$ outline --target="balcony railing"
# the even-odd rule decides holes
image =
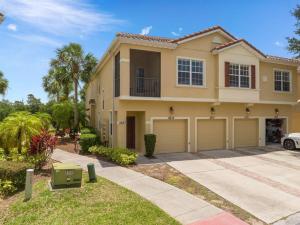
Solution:
[[[130,96],[151,97],[160,97],[160,79],[155,77],[156,78],[150,78],[146,77],[148,78],[135,78],[133,86],[130,87]]]

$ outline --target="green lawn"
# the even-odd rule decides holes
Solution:
[[[34,194],[33,199],[28,202],[23,202],[24,193],[20,193],[17,198],[10,206],[8,212],[4,215],[0,213],[0,224],[31,225],[65,225],[69,224],[75,225],[79,225],[122,224],[138,225],[145,224],[150,225],[169,224],[180,224],[151,203],[135,194],[113,183],[99,177],[97,183],[88,183],[85,181],[82,188],[51,192],[47,187],[47,180],[38,181],[34,186]],[[84,181],[88,178],[84,175]]]

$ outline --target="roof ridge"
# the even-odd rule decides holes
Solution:
[[[159,36],[145,35],[132,33],[126,32],[117,32],[116,35],[118,37],[130,37],[134,38],[149,39],[158,40],[171,41],[175,39],[164,37]]]
[[[212,49],[212,51],[215,50],[219,50],[230,46],[240,42],[243,42],[248,45],[257,52],[263,56],[266,57],[266,55],[262,52],[247,41],[245,39],[241,38],[242,39],[238,39],[228,42],[227,42],[221,45],[219,45]]]
[[[179,38],[173,40],[175,41],[172,42],[176,42],[189,38],[199,35],[212,31],[220,29],[221,30],[229,36],[234,39],[238,39],[231,34],[225,30],[225,29],[218,25],[215,26],[213,26],[197,32],[194,32],[190,34],[183,36]]]
[[[299,63],[300,61],[300,59],[294,58],[290,58],[279,56],[271,55],[267,54],[266,57],[270,59],[279,60],[283,60],[297,62]]]
[[[217,50],[227,46],[229,46],[236,43],[243,41],[246,41],[243,39],[237,39],[235,40],[231,40],[233,41],[226,42],[222,44],[218,45],[211,50]]]

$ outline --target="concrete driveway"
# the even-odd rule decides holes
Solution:
[[[259,218],[267,223],[274,223],[284,217],[290,216],[300,211],[300,151],[287,151],[280,148],[246,148],[248,149],[203,151],[195,154],[188,153],[168,154],[163,154],[156,156],[161,160],[167,163],[189,177],[193,179],[228,200]]]

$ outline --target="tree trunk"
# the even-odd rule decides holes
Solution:
[[[78,130],[79,120],[78,105],[78,82],[75,78],[74,80],[74,128],[77,132]]]
[[[66,84],[64,88],[64,96],[65,100],[68,100],[69,98],[69,84]]]

